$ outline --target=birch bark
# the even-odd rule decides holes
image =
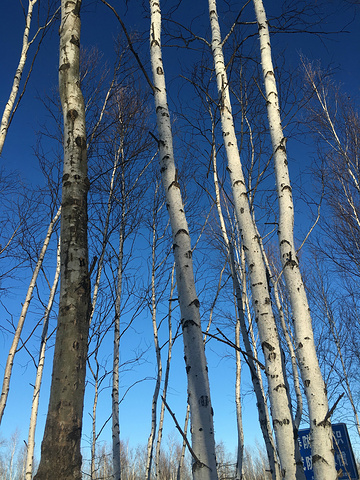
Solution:
[[[96,367],[94,369],[89,363],[89,369],[94,379],[94,395],[92,413],[92,436],[91,447],[90,470],[90,480],[96,480],[97,476],[96,471],[96,443],[98,436],[96,432],[96,422],[97,408],[99,396],[99,385],[101,382],[99,379],[99,372],[100,368],[98,360],[97,355],[99,344],[97,344],[95,353],[94,358]]]
[[[169,335],[168,348],[168,352],[165,372],[164,385],[162,393],[162,398],[166,400],[169,381],[170,369],[170,365],[172,353],[173,338],[172,337],[172,306],[173,298],[175,287],[174,275],[175,271],[175,265],[173,264],[171,275],[171,284],[169,300],[168,319],[168,329]],[[165,404],[162,400],[159,420],[159,424],[157,440],[156,449],[155,463],[156,467],[155,478],[161,478],[160,463],[161,443],[162,439],[164,419],[165,409]]]
[[[39,358],[34,388],[31,412],[27,446],[27,453],[25,469],[25,480],[32,480],[33,476],[33,461],[35,445],[35,433],[36,427],[41,384],[45,360],[45,355],[49,318],[58,284],[60,273],[60,239],[59,241],[57,252],[57,265],[53,283],[50,293],[47,307],[45,313],[43,323],[43,329],[41,339]]]
[[[286,147],[286,139],[283,134],[275,75],[272,63],[270,39],[267,20],[262,0],[253,0],[258,25],[262,68],[266,94],[268,118],[273,149],[277,190],[279,206],[279,221],[278,234],[282,266],[291,304],[296,343],[296,351],[309,410],[313,467],[315,479],[337,479],[332,442],[332,431],[330,419],[326,417],[329,412],[326,389],[322,376],[316,353],[309,307],[296,253],[293,234],[294,218],[294,209],[289,174]]]
[[[89,324],[91,324],[96,308],[98,294],[100,282],[108,240],[108,235],[110,220],[110,216],[112,211],[113,201],[113,195],[115,180],[115,176],[117,171],[120,154],[119,148],[115,154],[115,156],[110,183],[106,214],[104,223],[104,227],[102,236],[101,251],[98,263],[96,277],[93,290],[91,314],[90,313]],[[96,430],[96,421],[97,407],[99,395],[99,386],[101,379],[99,382],[99,365],[97,357],[97,353],[99,348],[99,343],[97,343],[94,358],[96,366],[94,370],[89,363],[89,367],[94,379],[94,396],[92,416],[92,433],[91,456],[91,480],[96,479],[96,468],[95,464],[96,456],[96,441],[98,437]],[[114,78],[112,84],[107,93],[101,113],[100,117],[104,114],[106,102],[111,92],[114,81]],[[120,468],[117,470],[116,465],[120,466],[120,462],[115,463],[113,460],[114,467],[113,470],[115,475]],[[100,124],[99,120],[96,124]],[[120,456],[120,451],[118,457]]]
[[[125,188],[124,166],[123,137],[121,141],[117,154],[121,157],[121,170],[120,174],[121,192],[121,216],[119,236],[119,247],[115,307],[114,332],[113,355],[113,369],[112,402],[112,442],[113,464],[113,476],[114,480],[121,480],[120,446],[121,448],[120,437],[119,402],[119,375],[120,353],[120,322],[122,291],[124,246],[125,238],[125,221],[126,211]]]
[[[273,480],[279,480],[280,476],[280,470],[270,423],[270,418],[261,376],[259,365],[251,359],[256,357],[256,352],[252,349],[244,313],[245,309],[246,285],[246,280],[243,269],[239,271],[243,287],[241,288],[235,261],[234,248],[228,237],[222,210],[218,177],[215,144],[215,140],[213,137],[213,149],[212,154],[213,164],[215,195],[215,199],[220,226],[220,228],[227,251],[229,264],[232,277],[234,292],[237,306],[236,341],[237,343],[239,334],[238,330],[240,328],[246,352],[248,356],[247,361],[250,370],[252,382],[257,402],[257,406],[260,426],[266,448],[270,471]],[[243,456],[243,435],[239,417],[241,414],[241,404],[239,398],[240,380],[237,375],[236,380],[236,397],[238,432],[238,449],[236,478],[241,479],[242,471],[240,464],[240,457]],[[237,370],[239,360],[238,353],[236,351],[236,360]],[[249,332],[252,333],[251,321],[249,321]],[[242,254],[241,264],[245,264],[245,259]],[[211,126],[215,127],[213,121]]]
[[[14,77],[12,86],[8,100],[5,106],[1,120],[0,129],[0,158],[2,153],[3,148],[7,133],[13,116],[25,91],[26,85],[31,73],[33,65],[39,49],[39,47],[44,37],[45,31],[53,21],[59,9],[49,18],[43,26],[39,27],[37,31],[30,41],[29,37],[33,12],[34,7],[38,0],[28,0],[28,10],[25,19],[25,25],[23,37],[22,48],[18,65]],[[16,104],[15,104],[19,91],[20,83],[27,59],[29,49],[31,45],[35,40],[42,30],[42,35],[38,45],[37,51],[34,55],[23,89]]]
[[[80,27],[80,15],[81,1],[61,0],[59,87],[63,112],[64,128],[64,160],[62,192],[61,245],[61,274],[58,322],[49,406],[41,452],[41,458],[36,480],[47,480],[55,475],[64,480],[81,480],[82,476],[81,467],[82,459],[80,451],[88,337],[90,309],[90,285],[88,267],[87,226],[87,194],[89,186],[87,175],[87,156],[84,99],[80,88],[79,67]]]
[[[173,249],[175,258],[177,286],[181,314],[186,368],[188,380],[188,389],[191,417],[192,446],[199,461],[193,463],[193,480],[217,480],[214,433],[213,424],[213,412],[211,407],[210,392],[202,334],[199,309],[200,305],[195,288],[192,260],[192,252],[190,238],[174,159],[170,118],[167,102],[167,98],[164,71],[161,48],[161,14],[159,0],[150,0],[151,19],[150,40],[150,49],[158,132],[159,136],[160,166],[173,237]]]
[[[240,351],[236,350],[236,370],[235,393],[236,415],[237,421],[238,443],[237,450],[237,454],[236,469],[235,480],[244,480],[243,471],[244,441],[244,437],[242,417],[241,390],[241,360]],[[236,315],[235,338],[235,343],[238,348],[240,348],[240,319],[238,314]],[[235,304],[236,302],[236,296],[235,298]]]
[[[157,405],[160,389],[162,377],[162,368],[161,351],[159,343],[157,320],[156,282],[156,273],[157,267],[156,262],[157,230],[156,219],[158,210],[157,199],[159,185],[157,181],[156,182],[154,197],[152,227],[152,256],[151,279],[151,313],[153,330],[153,334],[157,366],[157,376],[152,401],[151,424],[151,429],[148,441],[147,450],[146,479],[150,480],[151,474],[151,469],[153,457],[153,449],[157,423]],[[155,478],[158,478],[158,473],[161,466],[155,460]]]
[[[2,152],[6,136],[8,129],[10,117],[17,96],[22,75],[24,69],[28,51],[29,47],[29,37],[32,15],[34,6],[38,0],[29,0],[27,13],[25,22],[25,26],[24,30],[23,39],[22,49],[18,66],[15,74],[11,91],[9,98],[4,110],[1,122],[0,129],[0,157]]]
[[[38,276],[42,266],[43,262],[53,231],[55,225],[61,213],[61,208],[60,208],[50,223],[38,260],[32,276],[22,309],[13,340],[7,359],[5,369],[2,389],[0,403],[0,425],[6,405],[9,389],[14,359],[27,313]]]
[[[222,48],[221,36],[215,0],[209,0],[209,11],[212,36],[211,44],[214,61],[221,111],[221,121],[224,141],[237,218],[242,242],[249,270],[253,303],[259,334],[264,355],[274,429],[281,466],[282,477],[286,479],[293,479],[296,475],[295,448],[293,433],[293,422],[289,405],[287,392],[282,365],[278,334],[271,304],[266,275],[266,271],[262,255],[260,243],[251,215],[244,176],[242,170],[232,114],[227,76]]]

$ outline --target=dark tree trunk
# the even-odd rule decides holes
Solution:
[[[61,240],[61,278],[58,321],[49,407],[44,436],[41,449],[41,460],[35,480],[48,480],[54,478],[81,480],[81,462],[80,443],[81,437],[90,306],[90,286],[88,268],[87,225],[87,193],[89,183],[87,177],[87,156],[84,103],[79,80],[80,12],[81,1],[61,0],[62,17],[60,31],[60,53],[59,84],[64,120],[64,164],[62,194]]]

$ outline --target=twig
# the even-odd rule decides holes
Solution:
[[[217,331],[225,338],[223,339],[211,334],[208,332],[201,332],[217,340],[230,346],[241,353],[244,357],[247,357],[248,357],[259,365],[261,369],[265,371],[265,367],[263,363],[262,363],[257,359],[253,356],[240,348],[236,345],[221,332],[219,328],[217,328]],[[245,358],[246,363],[247,359]]]
[[[146,80],[153,92],[155,92],[155,88],[148,75],[141,61],[139,56],[135,50],[132,43],[130,36],[127,31],[126,27],[121,18],[113,6],[109,4],[106,0],[101,0],[114,14],[119,22],[127,39],[128,43],[130,49],[134,55],[138,64],[144,75],[146,79]]]
[[[181,428],[174,414],[167,403],[164,397],[162,395],[162,401],[163,401],[166,408],[170,414],[174,421],[177,429],[178,429],[186,444],[188,448],[190,453],[195,461],[196,464],[201,467],[204,466],[209,467],[200,461],[198,458],[190,445],[186,435]]]
[[[336,401],[331,409],[329,410],[328,411],[323,421],[322,421],[317,425],[325,425],[325,424],[329,418],[330,418],[333,413],[339,402],[345,394],[345,392],[343,392]]]

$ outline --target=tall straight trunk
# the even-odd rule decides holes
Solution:
[[[245,302],[243,298],[246,294],[246,279],[243,272],[237,272],[234,251],[234,247],[228,237],[225,223],[222,211],[218,178],[215,143],[213,141],[213,149],[212,153],[214,176],[215,198],[221,231],[227,251],[237,308],[236,335],[236,342],[238,337],[237,329],[240,328],[247,357],[247,363],[250,369],[251,378],[256,398],[260,426],[266,448],[270,471],[273,480],[279,480],[280,476],[280,471],[270,423],[270,418],[259,365],[252,359],[256,357],[256,352],[252,349],[244,314],[245,308]],[[236,398],[238,430],[238,445],[237,468],[236,475],[241,479],[240,457],[243,453],[242,439],[243,435],[241,429],[239,415],[241,415],[241,408],[238,408],[239,399],[237,390],[239,387],[236,383]],[[251,322],[249,320],[249,330],[252,334]],[[241,264],[245,264],[245,259],[241,257]],[[241,277],[242,288],[239,281],[238,273]],[[237,370],[239,360],[237,356]]]
[[[242,417],[241,392],[241,360],[240,351],[236,350],[236,370],[235,393],[236,414],[237,424],[238,439],[237,452],[236,469],[235,480],[243,480],[243,466],[244,444],[244,437]],[[235,343],[238,348],[240,348],[240,320],[239,315],[236,315],[235,338]],[[236,297],[235,302],[236,304]]]
[[[297,356],[308,405],[310,421],[312,456],[315,479],[320,480],[326,479],[331,480],[337,478],[332,441],[332,434],[326,389],[316,354],[310,311],[294,243],[293,229],[294,225],[294,209],[289,174],[286,147],[286,139],[283,134],[275,75],[272,63],[270,39],[267,20],[262,0],[253,0],[259,32],[261,59],[266,95],[266,100],[275,167],[276,182],[279,206],[279,221],[278,234],[282,267],[290,300],[295,334]]]
[[[79,65],[80,41],[80,15],[81,0],[73,1],[61,0],[59,88],[64,120],[64,160],[62,194],[61,240],[61,264],[58,324],[55,347],[49,406],[41,450],[41,458],[36,480],[47,480],[55,476],[64,480],[82,480],[81,468],[82,459],[80,450],[88,341],[90,306],[90,284],[88,266],[87,223],[87,194],[89,186],[87,175],[87,155],[84,99],[80,88]]]
[[[27,447],[27,452],[25,468],[25,480],[32,480],[33,476],[33,462],[35,443],[35,433],[36,427],[41,384],[45,360],[45,355],[49,318],[58,284],[60,273],[60,238],[57,251],[57,265],[53,283],[50,293],[49,298],[44,317],[40,348],[39,359],[36,375],[30,419]]]
[[[96,369],[94,370],[90,365],[89,368],[94,378],[94,396],[92,412],[92,435],[91,448],[90,471],[90,480],[96,480],[97,477],[96,472],[96,443],[98,436],[96,432],[96,422],[97,408],[99,396],[99,364],[97,358],[97,353],[95,353]]]
[[[120,354],[120,320],[122,292],[124,244],[125,238],[125,219],[126,213],[124,165],[125,161],[122,148],[124,142],[121,142],[121,173],[120,177],[121,187],[121,216],[119,236],[119,250],[118,257],[117,280],[115,306],[114,333],[113,353],[112,400],[112,445],[113,467],[113,480],[121,480],[121,461],[120,463],[121,454],[119,408],[119,376]]]
[[[171,284],[169,300],[168,315],[168,329],[169,335],[168,352],[165,372],[164,385],[162,395],[163,400],[161,406],[159,421],[158,434],[157,439],[156,450],[155,463],[156,467],[155,478],[161,478],[160,463],[161,443],[162,439],[164,419],[165,409],[165,404],[164,400],[166,401],[168,385],[169,383],[170,365],[171,361],[173,340],[172,335],[172,306],[173,298],[175,287],[174,275],[175,271],[175,263],[172,268],[171,277]]]
[[[292,339],[290,337],[289,330],[285,320],[284,310],[283,309],[282,302],[280,299],[279,290],[278,286],[280,282],[276,281],[272,283],[273,285],[273,294],[284,336],[290,355],[291,366],[292,366],[293,381],[296,399],[296,412],[294,418],[294,427],[296,431],[298,431],[300,424],[302,416],[303,406],[303,399],[301,390],[298,366],[296,357],[296,353],[294,348]],[[267,258],[265,252],[263,251],[265,261],[267,265],[268,270],[271,276],[271,268]]]
[[[293,433],[293,421],[290,409],[281,358],[281,353],[278,334],[270,299],[265,267],[258,235],[254,226],[249,204],[245,180],[242,170],[232,114],[227,76],[223,54],[220,30],[215,0],[209,0],[209,11],[212,35],[212,43],[211,43],[221,107],[221,121],[224,141],[234,200],[236,216],[238,221],[242,243],[248,264],[255,317],[258,327],[261,344],[265,359],[266,373],[268,382],[270,403],[277,445],[281,466],[282,477],[286,479],[292,479],[296,476],[295,447]]]
[[[193,271],[191,243],[174,159],[172,134],[170,118],[168,107],[164,71],[161,48],[161,17],[160,4],[158,0],[150,0],[151,18],[150,41],[150,49],[159,142],[160,158],[160,167],[172,232],[178,295],[180,307],[184,346],[186,369],[188,381],[188,391],[191,415],[192,447],[196,456],[193,463],[193,480],[217,480],[217,476],[213,420],[213,413],[211,405],[209,384],[199,311],[200,305],[196,292]]]
[[[61,207],[59,209],[50,223],[39,257],[32,276],[19,319],[14,336],[12,344],[9,351],[5,368],[3,383],[0,402],[0,424],[4,413],[8,395],[14,359],[27,313],[39,273],[41,269],[46,252],[53,232],[54,227],[61,213]]]
[[[148,441],[147,448],[146,479],[150,480],[153,455],[153,451],[157,422],[157,406],[162,378],[162,372],[161,349],[159,344],[157,320],[156,284],[156,272],[157,268],[156,261],[157,231],[156,227],[157,205],[157,197],[159,186],[158,182],[156,181],[154,196],[152,228],[152,258],[151,281],[151,313],[153,330],[153,334],[157,366],[157,376],[152,400],[151,423],[151,429]],[[158,478],[158,473],[159,465],[155,463],[155,478]]]

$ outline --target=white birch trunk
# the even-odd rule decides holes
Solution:
[[[114,333],[113,366],[112,404],[112,443],[113,465],[113,480],[121,480],[120,447],[121,449],[120,438],[119,403],[119,373],[120,351],[120,323],[122,288],[123,254],[124,256],[125,226],[125,190],[124,165],[122,164],[121,181],[122,203],[121,219],[119,237],[119,255],[117,277],[117,282],[115,306]],[[121,152],[122,161],[124,163],[123,152]]]
[[[243,288],[241,289],[235,262],[234,249],[228,237],[221,206],[220,192],[218,178],[215,145],[213,141],[213,153],[212,151],[215,193],[215,198],[221,231],[225,245],[227,249],[237,307],[237,319],[236,328],[240,327],[246,352],[248,356],[247,361],[250,370],[252,382],[257,402],[259,422],[266,448],[270,471],[273,480],[280,480],[280,471],[275,448],[270,422],[270,418],[262,381],[260,369],[258,364],[252,360],[252,357],[257,358],[254,341],[254,352],[251,346],[248,330],[246,325],[244,313],[245,307],[245,300],[242,298],[246,296],[246,279],[243,271],[240,272]],[[237,409],[238,434],[239,438],[238,449],[242,449],[242,454],[243,455],[242,439],[243,435],[241,431],[239,416],[241,413],[241,409]],[[241,470],[239,466],[239,458],[241,452],[238,452],[237,467],[237,472],[238,478],[241,478]],[[249,331],[252,333],[251,321],[249,321]],[[237,390],[238,387],[236,383],[236,399],[239,394]],[[245,264],[245,258],[241,258],[241,263]],[[236,339],[239,337],[236,331]],[[238,377],[235,381],[238,382]]]
[[[60,207],[56,214],[50,223],[37,263],[32,276],[22,309],[13,340],[7,359],[5,369],[2,389],[0,403],[0,425],[3,416],[7,400],[9,389],[10,381],[14,359],[27,313],[32,297],[33,291],[35,287],[38,275],[40,271],[53,231],[53,229],[61,213],[61,209]]]
[[[100,256],[98,262],[96,277],[94,285],[92,300],[92,308],[90,318],[90,324],[95,311],[105,254],[107,245],[110,217],[112,209],[112,200],[115,181],[115,177],[117,170],[120,156],[122,149],[122,141],[120,147],[116,150],[110,183],[106,214],[102,239],[102,243]],[[115,421],[113,421],[113,474],[116,479],[121,478],[120,451],[120,444],[118,402],[119,394],[115,395],[113,390],[112,397],[112,408]],[[98,363],[97,370],[93,375],[95,380],[95,387],[92,418],[92,435],[91,458],[91,479],[96,479],[96,474],[95,468],[96,446],[97,435],[96,432],[96,418],[98,398]],[[114,360],[113,369],[117,367],[117,372],[113,373],[113,383],[115,381],[115,388],[119,386],[118,377],[118,354],[116,355],[118,339],[117,310],[118,308],[120,314],[120,307],[115,306],[114,343]],[[99,120],[96,124],[100,124],[100,119],[104,113],[104,109],[111,91],[112,85],[108,91],[106,96]],[[116,295],[116,302],[118,301]]]
[[[153,449],[157,423],[157,405],[160,389],[162,377],[162,368],[161,353],[159,344],[157,322],[156,293],[155,275],[156,271],[156,212],[157,208],[156,204],[156,200],[158,189],[158,184],[157,181],[154,194],[153,216],[152,231],[152,260],[151,283],[151,311],[154,341],[157,365],[157,376],[152,401],[151,424],[151,429],[148,441],[147,450],[146,479],[150,480],[153,455]],[[155,477],[157,477],[159,466],[157,463],[156,466]]]
[[[284,479],[293,479],[296,474],[295,449],[293,434],[293,424],[283,372],[278,334],[271,304],[266,275],[266,271],[262,255],[259,238],[252,220],[245,181],[241,166],[240,158],[231,109],[228,82],[223,54],[220,30],[216,8],[216,0],[209,0],[209,9],[212,37],[212,49],[221,108],[221,121],[224,141],[233,193],[236,214],[250,275],[253,304],[262,347],[264,354],[273,422],[279,456],[281,464],[281,474]]]
[[[290,357],[292,368],[294,388],[296,397],[296,411],[294,419],[294,427],[297,431],[299,428],[302,416],[303,406],[303,401],[301,389],[300,384],[299,374],[296,356],[292,340],[291,340],[287,324],[286,325],[285,318],[282,303],[280,299],[278,287],[278,280],[273,283],[273,293],[278,312],[286,343],[289,349]],[[270,266],[267,260],[264,251],[264,257],[267,264],[268,271],[270,272]]]
[[[241,263],[240,270],[242,289],[242,297],[243,311],[247,311],[248,322],[241,322],[241,327],[246,351],[254,356],[255,361],[250,363],[251,374],[257,402],[259,421],[265,443],[272,479],[277,480],[281,478],[280,465],[271,425],[271,419],[266,396],[260,367],[258,361],[258,354],[252,320],[250,310],[249,299],[246,290],[247,281],[245,271],[245,254],[243,250],[241,252]]]
[[[60,238],[59,240],[57,254],[57,264],[53,284],[50,293],[47,307],[45,313],[43,323],[43,329],[41,339],[39,358],[34,388],[28,436],[26,464],[25,469],[25,480],[32,480],[33,474],[33,462],[35,443],[35,433],[36,427],[41,384],[45,360],[45,355],[49,316],[52,308],[60,274]]]
[[[175,263],[172,268],[171,279],[171,285],[169,301],[168,320],[169,344],[168,351],[165,374],[163,391],[162,394],[162,398],[166,400],[169,380],[171,358],[172,354],[172,347],[173,343],[172,334],[172,308],[173,296],[175,288],[174,276],[175,270]],[[160,465],[160,461],[161,445],[163,428],[165,409],[165,404],[162,400],[159,421],[158,435],[157,437],[156,454],[155,463],[156,467],[155,478],[161,478]]]
[[[97,438],[96,429],[96,418],[98,401],[99,391],[99,379],[98,381],[99,367],[97,362],[96,374],[94,371],[93,375],[95,379],[94,393],[94,397],[92,413],[92,432],[91,455],[91,461],[90,480],[96,480],[96,442]]]
[[[23,37],[22,49],[19,62],[17,68],[14,78],[12,87],[7,104],[6,105],[2,116],[0,128],[0,157],[2,152],[3,148],[9,125],[10,118],[16,99],[18,92],[21,79],[25,65],[27,57],[29,46],[29,37],[32,15],[34,6],[38,0],[29,0],[28,5],[28,9],[25,21],[25,25]]]
[[[240,351],[236,349],[236,370],[235,393],[236,414],[237,424],[238,439],[237,452],[237,456],[236,467],[235,480],[243,480],[243,466],[244,444],[244,436],[242,418],[241,391],[241,358]],[[240,319],[238,314],[236,315],[235,338],[235,343],[238,348],[240,348]],[[235,302],[237,300],[235,296]]]
[[[332,442],[332,430],[330,420],[327,416],[329,410],[325,385],[321,373],[315,348],[310,312],[309,307],[296,253],[293,236],[294,214],[294,208],[289,176],[286,148],[286,139],[283,135],[275,76],[272,63],[269,31],[265,12],[262,0],[253,0],[259,31],[261,61],[267,100],[267,109],[274,156],[275,170],[279,207],[279,222],[278,233],[282,266],[291,304],[296,343],[296,351],[309,410],[313,467],[316,480],[333,480],[337,478]]]
[[[188,391],[191,415],[192,447],[198,460],[193,463],[193,480],[217,480],[214,433],[213,424],[213,412],[211,407],[210,392],[199,311],[200,303],[197,297],[194,280],[191,243],[177,176],[174,159],[170,118],[167,102],[167,98],[161,47],[161,14],[159,0],[150,0],[151,15],[150,48],[156,113],[159,138],[160,160],[161,171],[173,237],[173,246],[176,268],[177,287],[181,314],[186,368],[188,379]]]
[[[239,285],[237,281],[234,259],[230,245],[222,212],[219,184],[218,179],[216,155],[214,123],[212,116],[212,150],[213,170],[215,193],[215,199],[220,226],[221,231],[226,248],[233,282],[234,293],[237,311],[236,317],[235,336],[235,345],[240,348],[240,327],[241,323],[245,324],[240,289]],[[242,421],[241,390],[241,358],[240,351],[236,349],[236,367],[235,390],[235,396],[236,412],[238,439],[236,468],[235,475],[235,480],[243,480],[243,474],[244,437]]]

